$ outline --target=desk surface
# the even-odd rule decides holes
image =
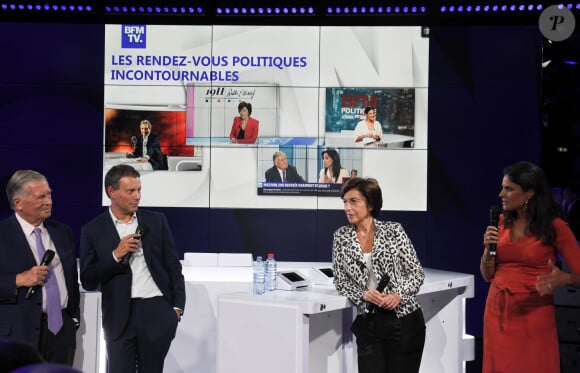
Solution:
[[[361,147],[361,148],[374,146],[375,147],[384,147],[393,148],[402,147],[406,141],[414,140],[414,137],[397,134],[383,134],[380,142],[373,142],[365,145],[363,141],[356,143],[354,140],[354,131],[345,131],[343,132],[329,132],[325,133],[325,145],[335,147]]]
[[[314,285],[311,287],[298,289],[291,291],[278,290],[271,292],[267,292],[260,296],[255,296],[251,293],[247,292],[241,292],[222,295],[218,297],[220,302],[233,302],[235,303],[242,302],[246,303],[251,302],[257,302],[265,304],[278,305],[292,305],[297,306],[301,313],[307,315],[353,307],[347,298],[339,295],[333,287],[321,285]]]
[[[354,318],[353,306],[345,297],[338,295],[333,285],[316,285],[291,291],[278,290],[258,296],[252,294],[250,282],[245,289],[217,294],[218,304],[217,372],[247,371],[266,372],[262,366],[254,367],[256,349],[262,353],[261,363],[280,365],[279,372],[337,373],[356,373],[356,348],[349,328]],[[418,294],[426,324],[426,338],[420,373],[465,372],[465,361],[473,360],[474,352],[473,338],[464,333],[465,313],[464,298],[473,297],[474,275],[434,269],[425,269],[425,281]],[[279,270],[293,269],[308,275],[310,268],[329,267],[330,263],[304,263],[278,262]],[[241,267],[234,271],[243,280],[251,281],[251,266],[244,275]],[[256,339],[256,343],[246,344],[250,335]],[[221,271],[227,276],[229,269]]]
[[[151,163],[147,162],[137,162],[137,158],[126,158],[124,153],[106,152],[103,158],[104,169],[107,170],[111,168],[116,165],[123,164],[128,164],[135,168],[136,170],[141,171],[152,171],[153,169]]]
[[[255,143],[250,144],[236,143],[231,143],[230,138],[228,137],[186,137],[186,145],[208,145],[212,144],[219,147],[224,146],[232,146],[234,147],[239,146],[243,147],[254,146],[282,146],[280,145],[288,146],[292,145],[311,146],[317,146],[320,140],[316,137],[258,137]]]
[[[183,273],[186,281],[193,282],[233,282],[252,283],[253,273],[252,267],[201,267],[183,266]],[[461,287],[466,287],[466,297],[473,297],[474,291],[474,278],[473,274],[460,273],[436,269],[425,268],[425,280],[420,289],[419,294],[424,294]],[[303,274],[307,277],[311,278],[310,269],[315,268],[327,267],[331,268],[332,264],[328,262],[277,262],[277,271],[290,270],[296,270]],[[318,293],[338,295],[333,286],[318,285],[308,289]],[[281,291],[287,293],[291,293],[295,291]]]
[[[218,300],[232,303],[247,302],[264,302],[269,305],[293,306],[302,313],[318,320],[325,320],[322,312],[346,310],[352,306],[346,298],[338,294],[332,285],[317,285],[305,290],[286,291],[278,290],[259,297],[252,295],[252,267],[205,267],[183,266],[188,304],[167,357],[164,372],[169,373],[192,372],[216,373],[216,365]],[[424,359],[431,372],[446,372],[459,371],[447,368],[465,360],[465,351],[473,354],[473,347],[466,349],[466,344],[457,333],[464,333],[462,328],[465,318],[462,298],[473,297],[474,278],[472,274],[459,273],[435,269],[425,269],[426,277],[419,294],[423,294],[425,314],[432,315],[426,319],[428,337]],[[96,292],[83,293],[83,314],[81,331],[83,347],[77,349],[76,364],[82,364],[83,371],[99,373],[104,372],[105,358],[99,314],[100,294]],[[308,277],[312,268],[331,268],[331,262],[278,262],[278,270],[296,270]],[[454,296],[460,299],[448,306],[450,289],[458,289]],[[438,291],[444,292],[443,301],[439,301],[436,295]],[[443,366],[442,360],[453,362]],[[436,364],[442,365],[441,369],[435,369]],[[463,286],[467,287],[465,291],[459,290]],[[348,373],[356,371],[348,369]]]

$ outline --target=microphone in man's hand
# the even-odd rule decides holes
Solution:
[[[382,293],[388,284],[390,280],[390,276],[386,273],[385,273],[379,282],[379,283],[376,289],[378,292]],[[374,303],[368,302],[365,308],[364,313],[365,316],[369,314],[374,314],[378,306]]]
[[[493,226],[497,228],[499,223],[499,216],[501,211],[499,207],[493,204],[490,208],[490,226]],[[489,256],[496,256],[497,244],[495,243],[490,243],[488,246],[488,250]]]
[[[136,148],[137,142],[137,138],[136,136],[132,136],[130,139],[130,140],[133,145],[134,149]]]
[[[51,262],[53,259],[55,255],[55,251],[51,250],[46,250],[44,255],[40,264],[40,266],[48,266]],[[29,288],[25,296],[25,299],[30,299],[36,292],[39,287],[40,289],[40,285],[34,285],[36,286],[29,287]]]
[[[140,223],[139,223],[136,229],[135,234],[136,234],[140,235],[140,239],[142,239],[145,234],[146,234],[147,230],[146,226]],[[121,263],[127,265],[129,265],[129,261],[133,253],[129,252],[121,259]]]

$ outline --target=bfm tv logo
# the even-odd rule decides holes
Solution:
[[[142,49],[146,48],[146,25],[122,25],[122,41],[121,48],[138,48]]]

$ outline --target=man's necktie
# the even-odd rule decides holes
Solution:
[[[285,183],[287,182],[286,171],[287,170],[283,170],[283,180],[281,180]]]
[[[56,278],[52,264],[49,264],[49,274],[45,285],[46,295],[46,309],[48,324],[48,329],[55,335],[59,332],[63,325],[61,305],[60,302],[60,294]],[[37,226],[34,230],[38,255],[41,261],[46,251],[42,242],[41,235],[41,230]]]

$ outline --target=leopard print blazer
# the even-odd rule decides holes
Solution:
[[[386,273],[390,276],[390,280],[383,293],[396,293],[401,296],[401,301],[395,312],[399,318],[411,313],[421,307],[416,298],[420,287],[423,283],[425,275],[412,244],[400,223],[394,222],[385,222],[374,220],[376,231],[371,254],[373,271],[378,281]],[[367,291],[366,284],[370,274],[365,264],[361,247],[353,225],[340,227],[334,234],[332,259],[334,275],[334,284],[339,294],[347,297],[351,302],[357,306],[359,314],[363,312],[367,302],[363,301],[363,294]]]

